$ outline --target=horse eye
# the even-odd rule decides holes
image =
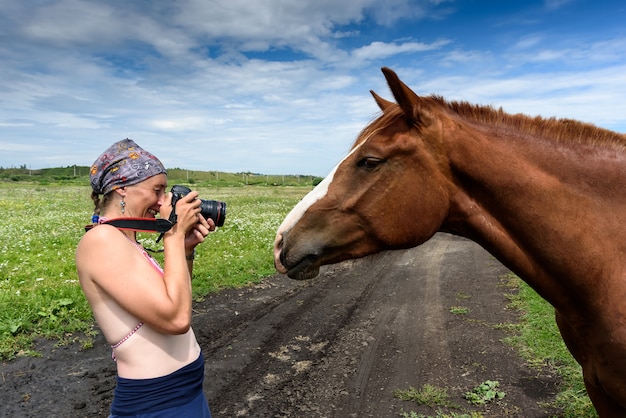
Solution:
[[[376,168],[383,160],[376,158],[370,157],[366,157],[359,161],[358,166],[367,169],[371,169],[369,170]]]

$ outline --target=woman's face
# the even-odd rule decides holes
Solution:
[[[167,188],[167,176],[164,174],[158,174],[144,181],[134,185],[126,187],[127,191],[125,199],[126,205],[126,215],[131,217],[154,218],[159,211],[164,202]]]

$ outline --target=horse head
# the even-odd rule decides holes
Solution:
[[[297,279],[307,279],[317,276],[321,265],[336,263],[348,259],[357,258],[390,249],[409,248],[423,243],[438,231],[448,212],[449,200],[449,178],[442,138],[443,126],[446,122],[433,99],[420,97],[404,84],[392,70],[383,67],[383,72],[397,104],[386,100],[371,92],[383,114],[363,129],[349,153],[322,182],[301,200],[286,217],[277,232],[274,248],[275,264],[277,270]]]

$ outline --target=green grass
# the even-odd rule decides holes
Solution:
[[[498,381],[487,380],[476,387],[471,391],[466,393],[464,396],[469,402],[475,405],[484,405],[487,403],[496,401],[505,397],[505,392],[498,390],[499,385]]]
[[[553,406],[563,410],[562,417],[597,417],[597,414],[586,393],[583,381],[581,367],[572,357],[562,340],[555,321],[554,308],[543,299],[532,289],[532,288],[517,278],[519,282],[519,293],[512,297],[514,307],[523,311],[523,316],[518,331],[515,335],[506,340],[516,347],[524,358],[537,367],[551,366],[562,379],[560,391]]]
[[[450,313],[457,315],[464,315],[469,313],[470,312],[469,308],[461,306],[454,306],[449,309]]]
[[[89,186],[26,184],[22,182],[0,182],[0,294],[0,359],[9,359],[19,355],[37,355],[32,351],[32,342],[39,337],[58,339],[61,343],[76,338],[83,339],[83,346],[89,346],[93,322],[91,311],[82,293],[75,270],[74,252],[93,211]],[[298,187],[266,187],[256,186],[220,187],[195,185],[202,199],[224,200],[228,206],[226,223],[198,247],[194,269],[194,296],[197,301],[210,292],[229,287],[240,287],[274,273],[272,247],[275,232],[284,217],[300,198],[311,189],[310,185]],[[158,248],[155,242],[156,234],[141,234],[139,238],[147,247]]]
[[[394,397],[406,401],[411,401],[416,403],[419,405],[424,405],[432,407],[450,407],[459,408],[451,402],[446,388],[441,388],[428,384],[424,384],[419,390],[413,387],[406,390],[402,390],[398,389],[394,391]]]

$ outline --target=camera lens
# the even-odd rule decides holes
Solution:
[[[217,227],[223,226],[226,216],[226,203],[224,202],[213,200],[205,200],[201,199],[201,215],[206,219],[212,219]]]

